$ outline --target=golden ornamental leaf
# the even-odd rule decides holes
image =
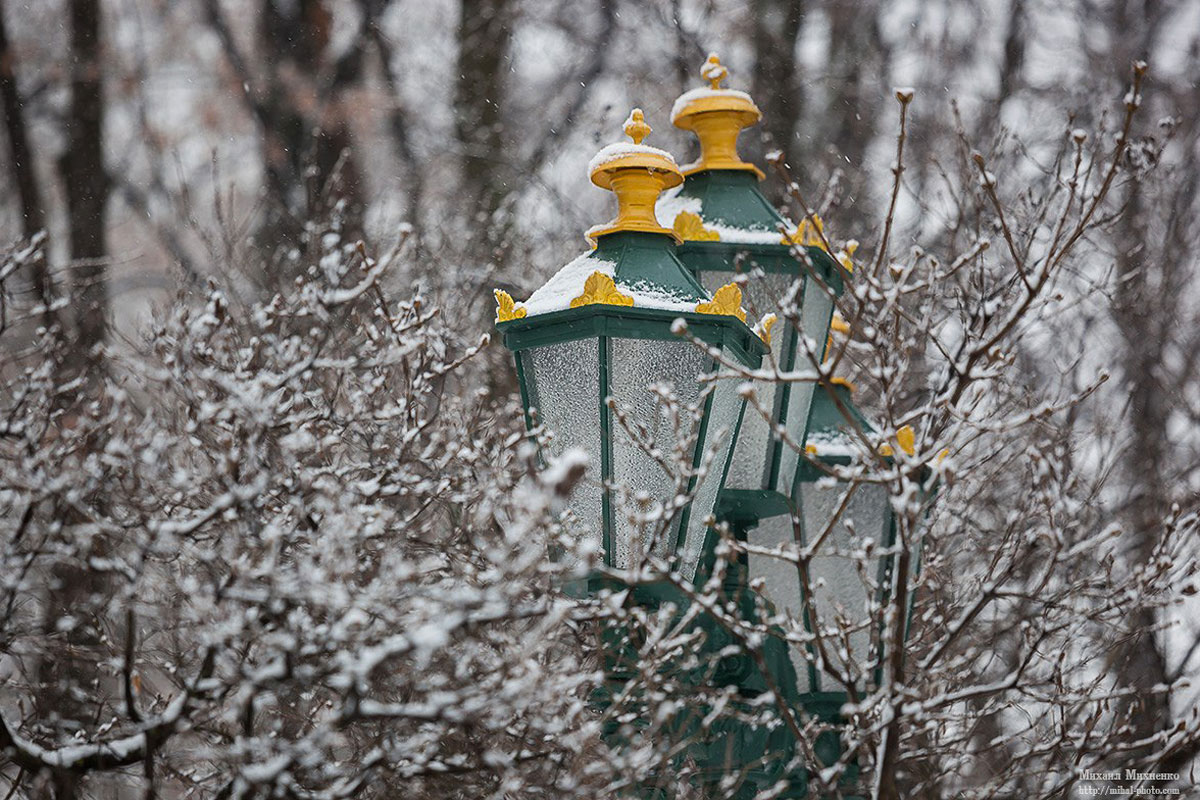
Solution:
[[[700,216],[692,212],[682,211],[676,215],[673,225],[674,232],[684,241],[720,241],[720,236],[716,231],[706,228]]]
[[[905,425],[897,431],[896,439],[900,447],[907,455],[912,456],[915,452],[915,432],[911,425]]]
[[[741,307],[742,293],[740,288],[733,282],[721,287],[714,293],[712,301],[698,303],[695,310],[699,313],[735,316],[745,323],[747,313]]]
[[[785,245],[796,245],[825,247],[823,235],[823,223],[818,215],[814,214],[809,217],[805,217],[793,232],[782,236],[781,243]]]
[[[516,304],[510,294],[503,290],[499,289],[495,289],[494,294],[497,304],[497,313],[496,322],[502,322],[527,317],[527,309],[522,305]]]
[[[769,313],[760,319],[756,331],[763,342],[769,346],[771,345],[771,331],[779,317],[774,313]]]
[[[855,266],[853,261],[851,258],[852,251],[842,250],[836,254],[836,259],[841,266],[849,273],[853,273]]]
[[[613,278],[596,270],[585,282],[583,294],[571,300],[570,307],[575,308],[592,304],[601,304],[625,306],[634,306],[634,301],[633,297],[623,294],[617,289]]]

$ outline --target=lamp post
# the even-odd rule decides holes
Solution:
[[[685,182],[658,201],[657,216],[684,240],[678,255],[704,286],[722,285],[757,268],[765,274],[743,282],[751,308],[782,314],[785,324],[766,325],[771,352],[765,361],[794,378],[785,382],[756,381],[753,389],[766,415],[748,407],[721,497],[720,516],[748,549],[734,574],[758,585],[770,609],[804,625],[792,638],[806,641],[789,647],[797,705],[810,714],[833,725],[840,721],[840,707],[878,681],[877,669],[864,676],[862,665],[882,663],[882,632],[872,625],[871,608],[880,608],[888,599],[897,558],[889,490],[886,485],[847,478],[848,469],[877,433],[851,400],[849,383],[835,378],[831,384],[796,380],[798,372],[824,357],[835,303],[851,267],[847,254],[832,259],[816,216],[792,227],[757,190],[763,172],[739,158],[736,143],[739,132],[762,117],[749,94],[720,86],[729,71],[711,54],[700,72],[711,85],[684,93],[673,105],[672,123],[698,135],[700,159],[683,167]],[[826,764],[836,760],[841,749],[835,733],[817,740],[814,753]],[[793,790],[803,791],[805,775],[793,778]],[[870,563],[857,554],[874,553]]]
[[[772,687],[790,707],[835,723],[846,698],[868,688],[871,678],[850,669],[855,656],[882,663],[881,639],[868,617],[870,597],[885,597],[893,571],[891,543],[894,530],[887,487],[846,477],[854,453],[846,423],[871,437],[872,428],[851,403],[847,388],[800,380],[799,370],[823,357],[836,296],[849,269],[817,244],[818,219],[793,227],[771,207],[756,186],[763,173],[737,156],[736,135],[762,116],[748,94],[719,87],[727,72],[713,55],[701,71],[712,86],[684,94],[674,106],[672,121],[700,137],[701,158],[681,170],[668,153],[641,143],[651,129],[636,108],[623,128],[632,140],[603,147],[588,167],[591,181],[617,196],[617,218],[588,232],[596,247],[565,266],[522,303],[497,289],[497,328],[514,356],[528,426],[545,426],[547,457],[578,447],[589,459],[591,478],[575,486],[567,504],[608,567],[625,570],[657,557],[686,582],[703,580],[716,554],[710,518],[717,513],[748,546],[726,575],[726,604],[758,625],[761,604],[802,622],[805,631],[785,631],[775,614],[757,658],[726,658],[713,680],[736,687],[747,705]],[[706,782],[735,770],[748,776],[748,794],[788,778],[788,797],[804,794],[806,774],[785,775],[785,766],[800,743],[788,732],[730,722],[688,750]],[[675,452],[680,434],[651,385],[668,385],[681,406],[695,410],[698,428],[684,440],[685,503],[676,503],[680,486],[653,454]],[[712,379],[726,363],[756,370],[766,356],[785,376],[754,382],[765,415],[747,408],[738,380]],[[650,531],[624,499],[660,504],[662,522]],[[742,307],[742,285],[759,314],[777,308],[785,324],[772,326],[774,314],[765,315],[752,331]],[[713,620],[700,616],[710,654],[730,643]],[[814,743],[818,759],[831,764],[840,748],[835,734]],[[879,556],[874,569],[864,571],[853,554],[870,540]],[[678,319],[709,351],[678,337]],[[635,594],[636,602],[658,602],[669,595]]]

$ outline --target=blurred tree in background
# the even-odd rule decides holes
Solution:
[[[505,352],[486,347],[463,364],[493,320],[492,287],[524,297],[584,246],[581,232],[610,214],[607,196],[586,183],[585,164],[634,105],[642,106],[659,144],[686,160],[693,143],[668,123],[673,98],[700,83],[696,70],[711,49],[732,69],[731,87],[752,90],[765,122],[743,135],[744,152],[761,162],[774,153],[838,240],[878,253],[880,270],[970,258],[980,237],[1007,255],[979,272],[952,273],[937,299],[984,330],[1046,247],[1048,209],[1062,208],[1077,145],[1097,148],[1081,163],[1094,180],[1117,151],[1119,177],[1057,271],[1046,305],[1021,321],[1018,340],[994,357],[1012,365],[1007,397],[1045,398],[1055,391],[1090,395],[1038,418],[1035,432],[997,452],[971,485],[973,516],[998,530],[1019,505],[1000,473],[1035,450],[1053,452],[1056,482],[1091,526],[1079,540],[1116,524],[1124,563],[1148,565],[1160,556],[1163,525],[1192,509],[1200,496],[1200,4],[1183,0],[0,0],[0,242],[9,254],[0,270],[7,575],[17,575],[35,529],[56,543],[38,593],[6,583],[9,605],[0,639],[0,708],[11,722],[36,712],[3,692],[16,688],[51,711],[27,735],[46,742],[86,738],[116,707],[175,731],[172,715],[213,708],[189,721],[193,745],[253,741],[260,760],[274,735],[350,730],[348,745],[311,737],[312,751],[371,759],[372,715],[346,704],[326,729],[315,723],[328,696],[349,703],[341,684],[316,688],[295,662],[238,662],[260,634],[289,630],[289,608],[330,611],[279,575],[262,602],[226,596],[220,581],[206,585],[206,616],[189,610],[171,624],[200,626],[205,633],[174,638],[169,629],[150,634],[164,664],[215,631],[224,602],[279,614],[278,623],[256,617],[230,633],[215,661],[176,678],[175,694],[136,698],[130,661],[103,661],[137,639],[131,599],[144,580],[107,567],[130,565],[159,545],[117,535],[158,516],[139,492],[160,492],[174,522],[164,531],[191,558],[239,561],[174,525],[185,511],[217,520],[247,499],[237,492],[275,480],[266,455],[251,467],[232,458],[199,469],[203,504],[168,498],[178,476],[132,465],[134,449],[188,461],[136,424],[114,422],[118,409],[153,407],[151,396],[210,421],[219,416],[207,403],[271,396],[267,417],[229,415],[223,449],[258,442],[274,459],[313,459],[303,438],[277,439],[319,422],[354,435],[344,442],[355,481],[386,467],[379,447],[402,445],[378,431],[369,398],[378,376],[357,362],[344,397],[332,365],[296,319],[318,318],[344,327],[328,348],[342,365],[356,357],[355,336],[368,336],[377,367],[402,390],[407,428],[428,453],[482,429],[483,446],[453,454],[453,470],[493,457],[503,462],[477,497],[464,476],[405,488],[405,500],[383,511],[347,507],[323,480],[350,480],[334,463],[313,466],[312,484],[272,490],[291,495],[291,509],[255,507],[254,553],[302,546],[289,539],[342,515],[364,532],[362,516],[379,511],[417,526],[418,550],[404,552],[397,569],[421,572],[423,548],[461,548],[464,564],[437,567],[412,607],[386,610],[393,585],[356,572],[380,617],[338,633],[362,654],[379,645],[379,626],[408,624],[454,606],[436,593],[450,573],[506,594],[505,579],[534,581],[526,553],[504,537],[491,504],[521,480],[535,481],[533,495],[506,501],[547,520],[557,487],[513,454],[515,385]],[[1194,717],[1198,694],[1182,680],[1200,671],[1200,616],[1163,598],[1130,609],[1114,648],[1103,663],[1088,663],[1122,712],[1124,759],[1156,754],[1149,766],[1183,771],[1197,755],[1195,740],[1167,748],[1168,734]],[[929,791],[992,785],[1036,797],[1037,776],[1017,774],[1028,754],[1005,741],[1015,723],[994,707],[963,738],[978,757],[969,766],[912,765],[908,783]],[[939,399],[941,374],[925,345],[891,353],[905,369],[885,374],[854,347],[847,364],[890,421]],[[505,733],[518,750],[580,709],[534,694],[513,702],[512,714],[530,723]],[[556,628],[529,661],[541,666],[515,677],[494,664],[473,663],[474,674],[570,690],[575,685],[549,666],[570,637]],[[73,494],[67,480],[32,489],[15,478],[32,469],[23,450],[47,445],[69,475],[91,475]],[[531,583],[530,615],[503,614],[469,633],[484,649],[492,622],[521,634],[564,612]],[[1027,602],[974,631],[1007,664],[1021,650],[1006,639],[1034,612]],[[172,784],[251,795],[278,776],[227,782],[163,759]],[[260,693],[305,699],[308,719],[271,719],[273,735],[254,726]],[[574,743],[547,755],[530,783],[562,792],[570,758],[599,745]],[[897,166],[894,86],[916,90],[908,111],[903,174],[889,215],[893,169]],[[85,756],[153,772],[156,742]],[[1132,61],[1150,63],[1128,133],[1121,134],[1122,102]],[[493,769],[461,796],[500,794],[515,768],[463,762],[450,769]],[[364,774],[318,775],[313,769],[299,782],[345,797],[367,781]],[[196,587],[164,562],[152,585],[167,607]],[[420,714],[401,680],[378,718],[403,718],[420,730]],[[35,785],[57,796],[75,796],[79,772],[52,770]],[[769,170],[768,191],[797,220],[804,212],[779,170]],[[933,560],[929,578],[951,597],[958,564]],[[157,348],[167,341],[189,346],[191,378]],[[498,536],[507,550],[501,576],[479,576]],[[5,781],[39,770],[29,751],[0,769]],[[467,752],[478,742],[469,723],[441,744]],[[242,671],[226,697],[206,683],[219,670]],[[182,418],[157,422],[164,436],[200,436]],[[601,770],[574,786],[581,796],[618,778]],[[370,301],[337,295],[369,274]],[[313,417],[269,393],[288,386]],[[428,796],[451,796],[428,767]],[[1014,568],[1032,576],[1038,557],[1024,554]],[[437,524],[421,519],[423,502],[445,515]],[[223,749],[210,764],[243,764]],[[345,554],[331,556],[341,570],[357,571]],[[1090,380],[1102,368],[1112,378],[1097,387]]]

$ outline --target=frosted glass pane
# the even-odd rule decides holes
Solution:
[[[779,419],[777,392],[781,385],[767,381],[759,381],[754,383],[759,405],[771,415],[769,422],[754,405],[748,404],[729,471],[726,488],[756,490],[765,488],[771,464],[771,443],[776,440],[772,433],[772,422]],[[744,287],[744,305],[752,316],[747,320],[752,323],[768,313],[779,313],[780,302],[794,280],[794,276],[778,273],[770,273],[758,278],[750,278]],[[774,363],[785,369],[789,368],[785,359],[791,326],[781,318],[775,325],[771,346]],[[713,291],[733,280],[736,274],[732,272],[704,273],[703,280],[706,289]],[[764,358],[763,367],[767,368],[772,363]]]
[[[672,386],[683,409],[696,407],[701,389],[698,379],[708,368],[709,359],[701,350],[688,342],[614,338],[610,340],[610,390],[617,404],[634,424],[644,427],[651,447],[661,452],[669,464],[678,442],[690,432],[690,422],[681,411],[681,431],[676,430],[666,408],[649,388],[652,384],[666,384]],[[640,541],[641,534],[630,520],[634,499],[643,492],[654,504],[661,505],[675,497],[674,477],[638,446],[614,415],[612,426],[612,456],[613,478],[617,488],[614,498],[614,565],[625,568],[649,547],[656,555],[666,556],[673,551],[678,525],[674,522],[656,542]],[[646,533],[652,533],[662,526],[646,525]]]
[[[800,457],[798,447],[802,447],[815,385],[811,382],[795,383],[790,386],[785,424],[795,446],[783,445],[780,463],[779,480],[776,489],[785,494],[790,494]],[[800,321],[804,335],[822,348],[828,336],[829,321],[832,311],[832,298],[814,283],[807,283]],[[802,345],[797,343],[795,357],[795,370],[811,369],[812,364]]]
[[[837,629],[835,614],[843,616],[851,626],[867,621],[869,605],[877,589],[864,581],[853,554],[861,549],[869,539],[877,548],[884,543],[884,523],[888,501],[886,489],[880,486],[860,485],[854,492],[845,511],[821,543],[811,562],[810,576],[813,586],[816,613],[823,632]],[[812,482],[801,484],[801,502],[805,541],[814,542],[822,534],[840,505],[847,490],[845,484],[823,488]],[[866,626],[850,635],[850,657],[862,669],[869,667],[871,631]],[[873,584],[877,578],[877,561],[866,567],[866,578]],[[835,652],[842,651],[839,638]],[[826,646],[833,646],[834,640],[829,638]]]
[[[681,573],[688,578],[693,578],[700,558],[708,526],[705,519],[713,512],[721,485],[721,479],[730,458],[730,452],[733,441],[732,432],[745,401],[736,390],[742,381],[734,377],[716,380],[711,386],[712,399],[709,411],[706,442],[697,444],[707,451],[713,451],[713,457],[707,471],[697,484],[689,518],[680,567]]]
[[[790,633],[803,631],[803,611],[801,587],[797,566],[793,563],[768,556],[748,554],[748,570],[751,581],[761,577],[764,581],[763,594],[775,609],[775,613],[788,616],[789,623],[781,626]],[[797,550],[792,519],[788,514],[763,519],[758,526],[747,533],[748,544],[768,548],[777,548],[782,545],[793,552]],[[792,642],[789,646],[790,657],[797,674],[798,686],[801,692],[813,691],[803,645]]]
[[[576,447],[586,451],[590,459],[585,477],[574,488],[567,504],[569,509],[577,518],[576,529],[598,547],[602,544],[603,518],[601,448],[599,417],[600,405],[598,343],[596,339],[582,339],[523,351],[525,373],[532,378],[533,392],[529,402],[537,409],[538,418],[552,433],[548,456],[557,456],[569,448]]]

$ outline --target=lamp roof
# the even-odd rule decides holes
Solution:
[[[761,112],[746,92],[719,87],[729,72],[716,55],[711,53],[700,71],[710,86],[689,91],[678,98],[672,112],[672,121],[677,127],[695,132],[700,142],[701,154],[697,161],[682,167],[685,180],[683,184],[664,193],[655,208],[659,225],[672,228],[685,243],[700,242],[708,249],[710,242],[732,245],[728,250],[742,250],[752,246],[760,256],[775,250],[776,257],[783,259],[792,245],[805,245],[830,273],[836,273],[836,266],[821,256],[825,243],[819,218],[806,219],[798,225],[783,217],[757,187],[764,175],[757,167],[741,160],[737,150],[737,138],[741,130],[754,124],[761,118]]]
[[[633,142],[610,145],[601,150],[589,167],[590,179],[598,186],[611,189],[618,197],[618,217],[612,222],[588,232],[596,247],[565,265],[523,303],[497,289],[497,323],[519,321],[593,305],[614,306],[683,315],[696,314],[735,318],[731,321],[751,335],[738,286],[731,284],[710,295],[676,255],[677,237],[672,230],[658,224],[653,207],[663,188],[677,186],[684,180],[670,154],[641,143],[650,130],[640,109],[633,109],[623,128]]]

